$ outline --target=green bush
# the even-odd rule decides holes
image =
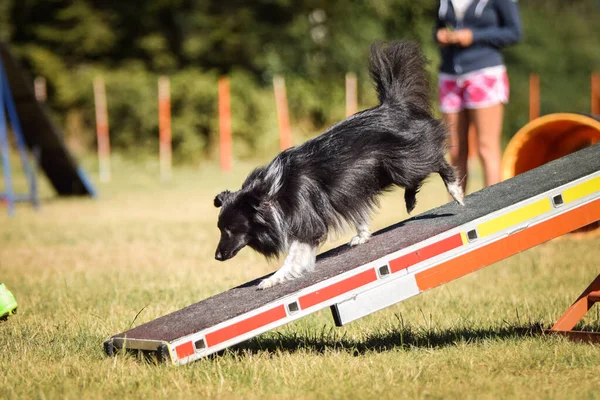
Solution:
[[[272,85],[273,75],[285,77],[294,144],[325,130],[345,116],[344,76],[348,72],[356,72],[359,82],[359,110],[376,105],[376,96],[368,76],[366,61],[370,44],[375,40],[414,39],[420,42],[426,55],[431,59],[430,73],[435,84],[439,55],[433,37],[434,0],[419,2],[404,0],[347,2],[334,0],[323,3],[261,0],[242,6],[234,0],[222,0],[218,2],[154,1],[136,3],[108,0],[104,2],[31,0],[27,1],[6,0],[0,8],[0,39],[7,39],[28,70],[47,79],[49,96],[48,103],[53,118],[64,130],[69,144],[82,151],[95,149],[95,119],[92,81],[100,75],[105,79],[112,147],[130,157],[158,153],[158,77],[165,74],[171,78],[172,129],[174,162],[185,162],[218,157],[218,77],[230,76],[233,145],[235,158],[268,158],[279,150],[277,117]],[[524,32],[523,42],[504,51],[511,84],[511,100],[506,110],[503,138],[506,143],[528,120],[528,77],[533,71],[541,76],[541,112],[589,112],[589,73],[600,68],[598,25],[600,9],[594,0],[533,0],[520,3]]]

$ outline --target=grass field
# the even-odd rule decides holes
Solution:
[[[129,354],[106,358],[101,345],[109,336],[178,309],[276,269],[248,249],[224,264],[212,258],[219,234],[216,225],[217,210],[212,207],[213,195],[226,188],[237,189],[251,164],[238,164],[234,172],[224,176],[213,166],[176,169],[173,182],[159,184],[156,164],[134,165],[114,160],[114,182],[100,186],[100,199],[55,199],[45,184],[43,209],[38,213],[23,205],[18,208],[17,217],[10,220],[0,208],[0,281],[13,291],[19,303],[19,313],[0,324],[0,398],[65,398],[69,399],[142,398],[418,398],[600,398],[600,348],[532,334],[537,326],[550,326],[599,271],[600,239],[555,240],[341,328],[335,328],[327,309],[214,356],[182,367],[146,363]],[[373,228],[381,228],[406,217],[400,191],[385,195]],[[427,183],[419,197],[417,213],[440,204],[448,199],[438,176]],[[599,309],[594,309],[582,323],[588,329],[600,329]],[[347,236],[328,244],[327,248],[349,240]],[[475,170],[472,188],[477,188],[479,180]]]

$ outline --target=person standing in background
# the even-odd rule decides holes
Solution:
[[[465,192],[467,183],[468,139],[469,125],[474,124],[478,140],[478,153],[482,161],[486,186],[493,185],[501,180],[500,164],[501,160],[500,140],[504,113],[504,104],[508,102],[509,92],[508,78],[500,50],[504,47],[518,42],[521,38],[522,32],[518,8],[515,0],[440,0],[435,30],[435,38],[441,50],[441,63],[439,71],[439,89],[440,109],[451,134],[451,146],[450,150],[451,162],[456,168]]]

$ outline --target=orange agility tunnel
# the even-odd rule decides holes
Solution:
[[[502,162],[502,179],[507,179],[589,146],[600,142],[600,117],[571,113],[555,113],[539,117],[531,121],[520,129],[509,142],[504,152]],[[596,223],[576,231],[578,233],[587,233],[600,234],[600,225]]]

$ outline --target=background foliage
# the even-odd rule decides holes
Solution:
[[[349,71],[356,72],[360,80],[359,97],[360,108],[376,104],[366,68],[366,58],[371,41],[378,39],[412,38],[421,42],[425,52],[432,61],[431,72],[434,77],[438,61],[437,49],[433,41],[432,30],[436,1],[387,0],[329,1],[258,0],[254,2],[182,0],[125,1],[117,0],[1,0],[0,5],[0,39],[10,42],[31,74],[46,77],[49,89],[49,105],[58,123],[63,126],[70,144],[84,150],[94,146],[93,77],[103,76],[106,80],[112,143],[114,148],[133,154],[140,154],[157,149],[157,77],[163,74],[171,76],[174,151],[176,161],[191,160],[211,156],[218,125],[216,103],[218,76],[225,74],[231,75],[233,128],[236,157],[246,157],[277,151],[277,125],[271,84],[274,74],[285,75],[295,143],[317,133],[344,117],[344,75]],[[527,121],[528,74],[532,72],[540,73],[542,90],[542,113],[561,111],[589,112],[589,75],[594,70],[600,70],[600,2],[596,0],[522,0],[520,6],[525,33],[523,43],[504,51],[511,81],[511,102],[508,106],[504,134],[506,140]]]

